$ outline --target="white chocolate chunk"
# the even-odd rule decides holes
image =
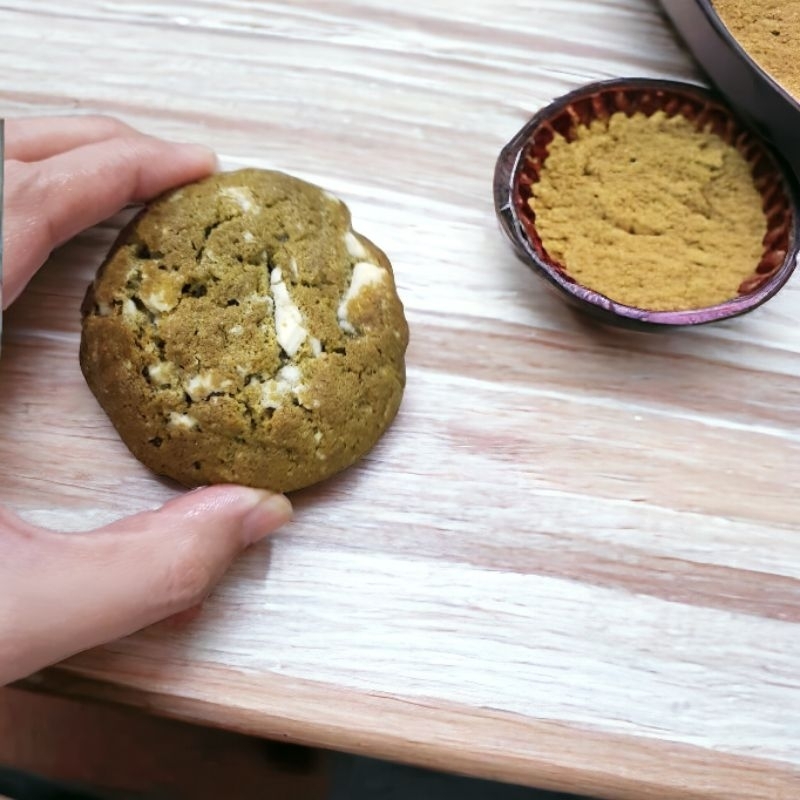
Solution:
[[[280,391],[275,381],[270,381],[261,385],[261,405],[265,408],[277,409],[284,403],[285,394]]]
[[[187,414],[175,412],[170,412],[169,417],[169,425],[186,429],[192,429],[198,426],[198,421],[192,416]]]
[[[309,342],[314,356],[319,357],[322,353],[322,345],[320,340],[315,337],[309,337]]]
[[[105,303],[101,302],[97,304],[97,315],[103,317],[110,316],[111,312],[111,306]]]
[[[315,432],[314,437],[315,443],[319,444],[321,442],[322,438],[322,434],[320,431],[316,431],[318,432]]]
[[[255,206],[255,201],[249,189],[245,187],[235,186],[230,187],[225,187],[220,190],[220,194],[231,199],[238,204],[242,211],[246,213],[252,210]]]
[[[235,336],[239,336],[243,334],[244,330],[243,326],[237,324],[231,327],[228,331],[228,333]]]
[[[346,296],[348,300],[358,295],[366,286],[378,284],[386,278],[386,272],[383,268],[369,262],[361,261],[354,266],[350,287]]]
[[[212,393],[224,390],[232,385],[231,380],[226,380],[219,384],[215,382],[210,372],[205,372],[191,377],[184,385],[185,391],[193,401],[196,401],[208,398]]]
[[[283,278],[280,268],[275,268],[271,276],[271,285],[275,306],[274,313],[275,319],[276,337],[280,346],[290,357],[294,357],[297,353],[308,335],[308,331],[304,326],[304,319],[301,311],[293,302]]]
[[[141,299],[147,308],[154,313],[161,313],[169,311],[175,306],[164,296],[163,292],[153,292],[147,295],[142,295]]]
[[[244,231],[243,234],[243,240],[248,243],[251,243],[255,241],[255,237],[253,233],[250,231]]]
[[[368,257],[368,252],[359,239],[355,236],[354,232],[351,230],[344,234],[345,245],[348,253],[353,259],[364,260]]]
[[[367,286],[376,285],[385,280],[386,276],[386,270],[369,262],[361,261],[354,266],[350,284],[338,308],[337,313],[340,328],[344,331],[352,334],[356,332],[348,318],[348,305]]]
[[[278,372],[276,377],[280,380],[288,383],[293,390],[299,385],[302,377],[302,373],[299,367],[293,364],[289,364],[282,367]]]
[[[168,362],[158,362],[158,363],[148,366],[147,370],[149,378],[155,383],[161,385],[170,383],[174,374],[174,366]]]
[[[133,301],[128,297],[123,303],[122,309],[122,313],[123,317],[131,319],[135,318],[141,313]]]
[[[261,384],[261,403],[264,408],[279,408],[290,394],[298,396],[305,388],[301,381],[303,376],[299,367],[290,364],[283,367],[279,370],[274,378]],[[254,378],[250,383],[257,383]]]
[[[290,268],[292,272],[294,278],[297,279],[298,275],[298,267],[296,259],[292,256],[290,260]]]

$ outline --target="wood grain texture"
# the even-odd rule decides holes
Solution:
[[[350,204],[357,228],[390,253],[411,326],[408,389],[398,421],[369,457],[345,475],[296,496],[296,521],[239,561],[194,623],[181,633],[157,627],[75,659],[36,678],[42,687],[145,705],[156,711],[237,729],[476,774],[612,798],[794,799],[800,785],[800,519],[798,407],[800,403],[800,293],[795,280],[768,306],[746,318],[709,329],[650,337],[601,329],[568,311],[516,260],[497,231],[490,182],[497,152],[533,112],[551,98],[590,80],[625,75],[695,78],[692,66],[653,3],[640,0],[449,1],[256,3],[234,0],[109,3],[15,0],[0,7],[3,114],[106,111],[159,135],[203,141],[223,154],[224,165],[276,166],[324,185]],[[156,504],[175,493],[132,460],[83,383],[77,363],[79,298],[122,221],[116,218],[63,247],[9,314],[0,366],[0,496],[31,520],[67,529],[84,528]]]

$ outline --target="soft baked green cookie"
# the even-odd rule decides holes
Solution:
[[[326,478],[354,463],[373,446],[398,411],[405,380],[404,357],[409,333],[388,259],[375,245],[352,231],[347,206],[324,190],[279,172],[245,170],[220,174],[165,195],[150,205],[120,235],[84,299],[80,362],[88,384],[131,452],[149,468],[189,486],[228,481],[282,492],[298,489]]]

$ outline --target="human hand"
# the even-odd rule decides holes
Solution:
[[[125,635],[199,604],[238,553],[288,521],[292,510],[288,500],[281,495],[235,486],[214,486],[183,494],[155,511],[142,513],[87,533],[55,533],[31,525],[0,507],[0,685],[23,677],[40,668],[81,651]],[[215,169],[215,156],[205,148],[170,143],[141,134],[114,119],[98,117],[64,117],[6,121],[4,245],[4,306],[14,301],[54,247],[133,202],[146,200],[168,189],[202,177]]]

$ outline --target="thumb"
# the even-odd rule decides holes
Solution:
[[[0,509],[0,643],[0,686],[78,652],[131,633],[196,604],[204,598],[239,552],[284,524],[291,517],[291,507],[286,497],[237,486],[215,486],[185,494],[155,511],[142,513],[89,533],[67,534],[41,530]]]

